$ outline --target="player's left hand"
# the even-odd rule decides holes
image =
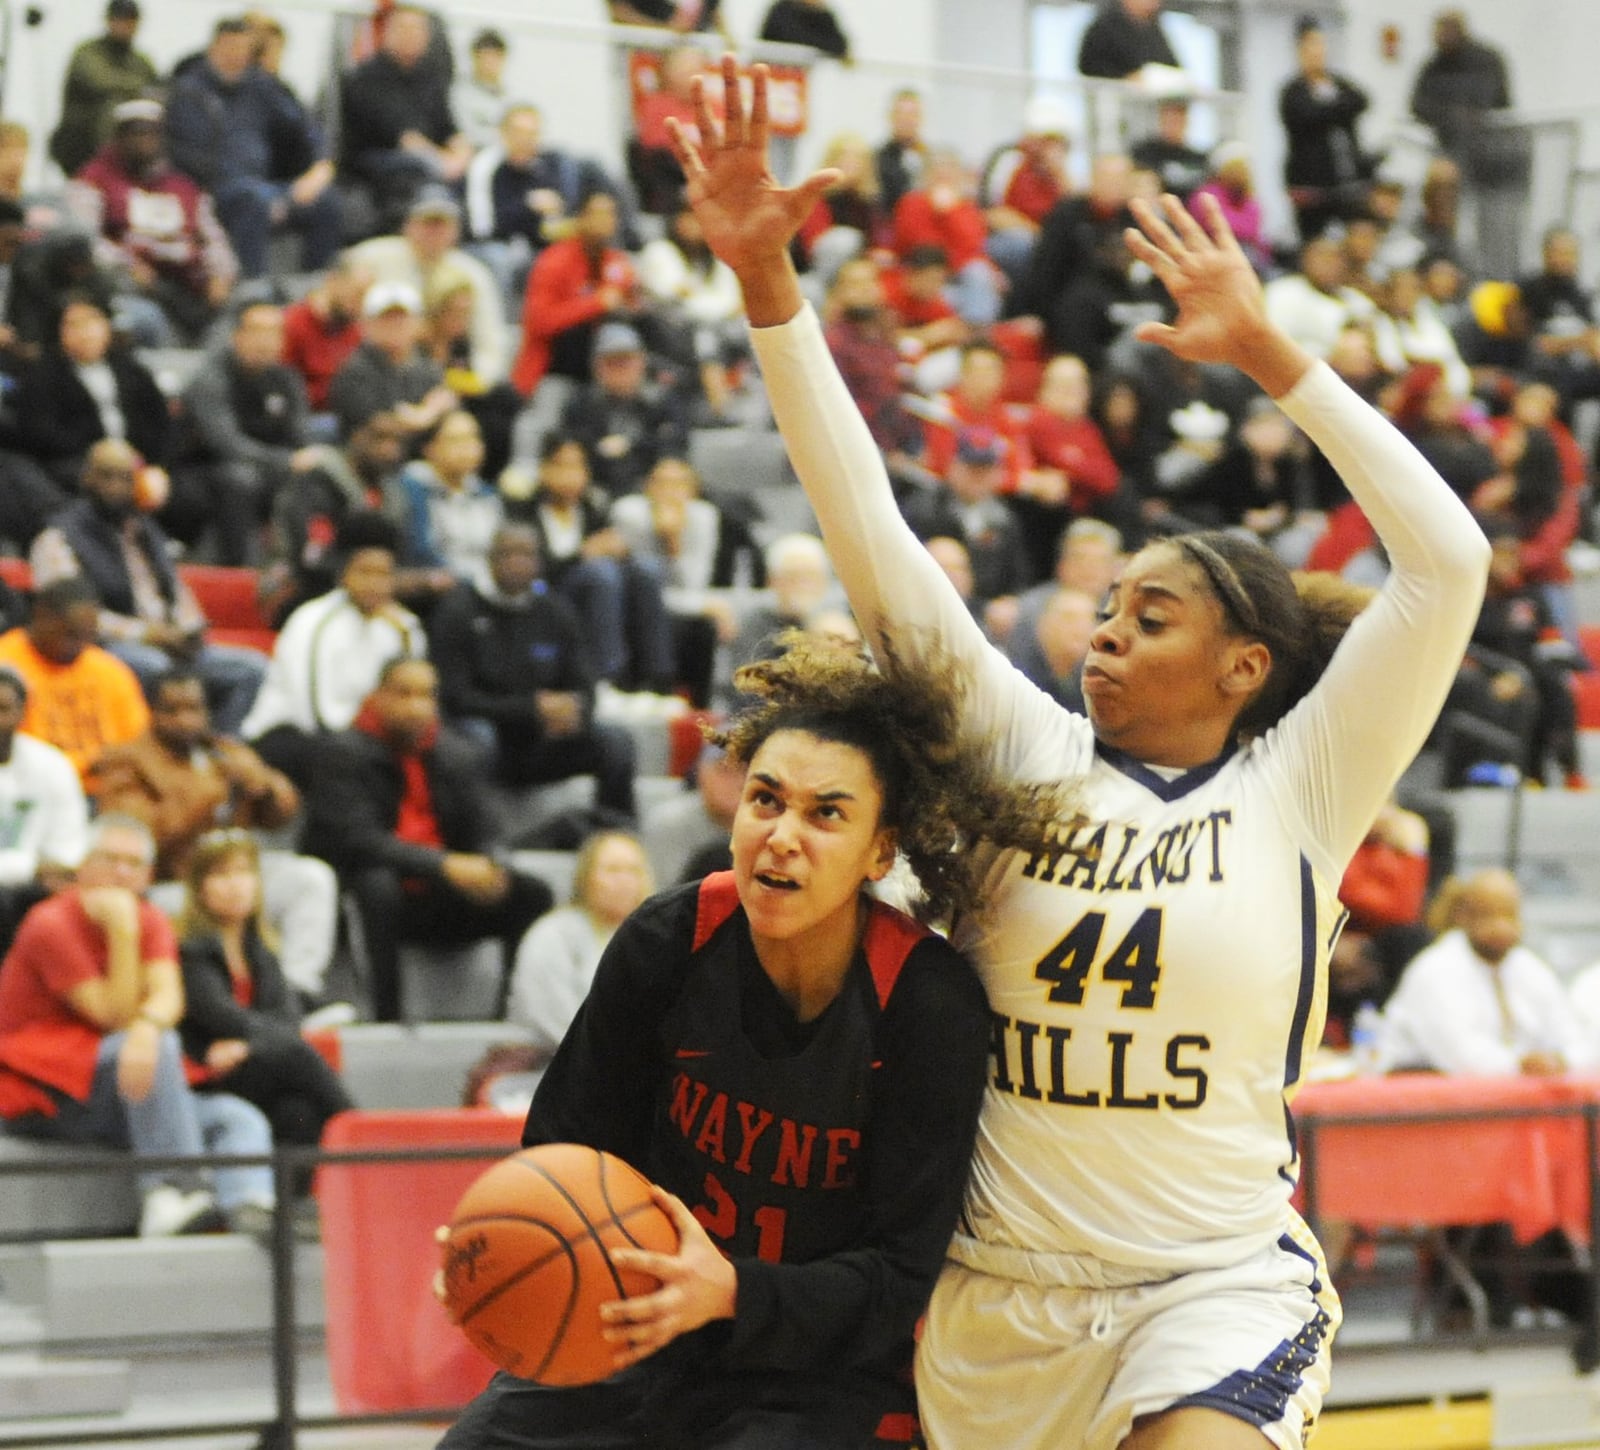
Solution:
[[[611,1256],[616,1268],[657,1278],[661,1286],[653,1292],[604,1304],[599,1310],[606,1339],[614,1346],[616,1368],[623,1369],[662,1349],[674,1339],[716,1319],[733,1317],[737,1292],[737,1273],[682,1201],[658,1186],[653,1189],[656,1202],[671,1219],[679,1235],[678,1253],[670,1255],[635,1249],[614,1250]]]

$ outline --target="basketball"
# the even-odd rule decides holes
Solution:
[[[446,1309],[470,1340],[496,1365],[517,1376],[551,1386],[587,1385],[612,1375],[614,1348],[601,1336],[600,1305],[654,1290],[656,1279],[616,1268],[610,1252],[623,1247],[675,1253],[679,1237],[669,1218],[654,1202],[648,1180],[619,1158],[580,1144],[550,1144],[519,1152],[488,1169],[468,1189],[456,1207],[443,1248]]]

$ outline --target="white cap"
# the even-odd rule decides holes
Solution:
[[[368,290],[362,303],[362,316],[372,318],[393,310],[401,310],[414,315],[422,315],[422,300],[416,288],[408,283],[399,280],[374,283]]]

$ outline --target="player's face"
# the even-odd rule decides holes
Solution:
[[[883,793],[868,756],[859,749],[793,729],[770,735],[752,758],[732,830],[732,855],[737,886],[759,954],[764,945],[789,951],[815,944],[820,958],[857,931],[859,893],[865,881],[881,879],[894,860],[893,833],[881,826]]]
[[[1170,544],[1156,544],[1136,554],[1108,592],[1084,667],[1083,692],[1097,738],[1148,764],[1176,766],[1199,765],[1217,753],[1262,675],[1241,668],[1249,654],[1259,666],[1265,647],[1228,633],[1222,612],[1201,571]]]

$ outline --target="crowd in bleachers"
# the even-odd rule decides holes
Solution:
[[[27,128],[0,121],[0,538],[25,564],[31,599],[1,593],[0,744],[0,933],[6,942],[98,852],[140,859],[79,895],[91,920],[132,911],[109,955],[182,966],[192,1005],[182,1040],[207,1098],[232,1095],[281,1134],[311,1142],[341,1095],[284,1035],[299,1011],[330,1006],[330,965],[359,946],[370,1015],[404,1017],[402,946],[491,938],[505,953],[501,1008],[554,1043],[610,930],[647,888],[703,871],[721,853],[737,787],[712,752],[695,786],[647,807],[635,792],[639,725],[728,703],[734,670],[796,627],[859,643],[816,538],[797,532],[775,492],[741,483],[739,459],[772,434],[733,276],[705,246],[667,139],[709,57],[691,36],[665,54],[624,156],[581,156],[543,144],[543,97],[518,94],[503,35],[478,32],[459,70],[439,16],[406,4],[380,7],[327,106],[313,106],[278,75],[285,27],[260,12],[227,19],[166,77],[139,51],[136,0],[110,0],[103,29],[74,52],[45,181],[29,188]],[[1505,772],[1581,788],[1574,678],[1586,670],[1568,560],[1588,531],[1589,458],[1572,431],[1581,403],[1600,394],[1600,336],[1573,232],[1552,230],[1532,274],[1495,273],[1458,220],[1476,177],[1448,136],[1415,197],[1360,148],[1361,89],[1328,71],[1322,32],[1308,25],[1281,101],[1298,238],[1268,235],[1248,149],[1191,145],[1187,102],[1170,92],[1128,150],[1091,157],[1084,189],[1069,183],[1067,121],[1048,100],[1028,106],[1021,136],[984,158],[942,145],[916,91],[894,96],[882,140],[841,133],[824,150],[836,172],[793,251],[837,362],[888,463],[904,512],[998,646],[1044,691],[1081,710],[1078,671],[1117,559],[1150,538],[1198,527],[1245,530],[1298,566],[1381,578],[1382,553],[1325,459],[1249,384],[1134,340],[1169,300],[1123,239],[1132,199],[1165,191],[1218,204],[1263,276],[1272,318],[1394,419],[1481,518],[1497,549],[1492,594],[1431,749],[1446,785]],[[1334,996],[1345,1017],[1391,988],[1422,909],[1397,920],[1378,908],[1347,937]],[[133,996],[85,1009],[80,986],[43,969],[20,1001],[56,1029],[85,1016],[107,1035],[180,1026]],[[0,1108],[26,1131],[70,1137],[99,1129],[68,1110],[104,1072],[103,1048],[79,1040],[73,1071]],[[200,563],[251,571],[266,649],[219,637],[193,583]],[[157,1042],[141,1044],[165,1114],[157,1135],[128,1115],[135,1147],[206,1132]],[[1112,2],[1086,53],[1086,75],[1167,65]],[[575,843],[593,828],[573,906],[517,866],[507,847]],[[828,7],[778,0],[764,34],[845,56],[849,42]],[[593,776],[593,804],[541,835],[520,812],[529,791]],[[214,1203],[181,1180],[160,1183],[150,1231],[209,1222]],[[112,895],[148,887],[189,933],[181,944]],[[673,8],[633,5],[616,18],[685,28]],[[692,461],[719,451],[736,462],[706,481]],[[108,1091],[141,1102],[114,1067]],[[262,1204],[249,1184],[223,1208]]]

